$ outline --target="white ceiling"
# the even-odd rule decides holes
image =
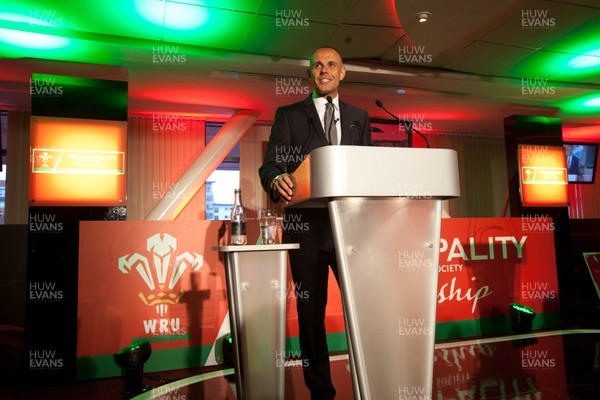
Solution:
[[[341,98],[367,109],[373,117],[387,117],[375,104],[379,98],[392,112],[408,119],[420,118],[430,123],[433,131],[478,134],[503,134],[503,117],[515,114],[553,116],[563,118],[563,126],[576,128],[600,125],[600,113],[570,113],[557,107],[560,102],[574,96],[599,92],[600,74],[574,76],[556,63],[544,62],[562,55],[572,58],[578,51],[577,43],[572,44],[573,52],[565,52],[564,40],[581,32],[596,32],[600,49],[600,2],[596,0],[405,0],[335,0],[325,1],[291,0],[187,0],[176,1],[142,0],[137,1],[57,0],[20,1],[4,0],[0,10],[0,28],[35,31],[37,27],[10,18],[1,9],[55,10],[54,18],[61,18],[61,27],[54,27],[53,32],[86,44],[92,51],[62,55],[49,55],[26,49],[16,55],[0,42],[0,106],[7,108],[29,107],[29,79],[32,73],[46,73],[129,81],[129,109],[131,113],[174,113],[194,115],[216,120],[224,120],[239,108],[259,109],[261,120],[271,121],[277,106],[303,99],[310,88],[306,77],[307,59],[314,48],[324,44],[338,48],[344,56],[348,71],[341,90]],[[208,10],[222,18],[220,25],[207,33],[206,28],[168,29],[178,9],[192,16]],[[529,96],[522,93],[522,78],[548,79],[546,86],[554,89],[552,96]],[[162,7],[163,25],[139,24],[131,19],[133,6],[140,10]],[[528,29],[523,26],[523,13],[533,10],[555,20],[555,25],[546,29]],[[161,49],[184,58],[184,62],[156,62],[154,57]],[[282,12],[296,19],[308,21],[306,26],[293,27],[281,26]],[[426,58],[426,62],[400,63],[400,54],[416,53]],[[432,14],[428,23],[419,24],[414,16],[424,9]],[[521,67],[529,60],[541,66],[534,73]],[[600,126],[594,137],[600,139]]]

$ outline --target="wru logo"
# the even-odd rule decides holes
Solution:
[[[139,292],[139,296],[144,303],[149,306],[156,306],[156,312],[162,316],[167,310],[169,304],[177,304],[183,295],[183,292],[173,290],[187,269],[197,270],[203,265],[203,256],[196,253],[185,252],[177,254],[177,239],[169,234],[162,233],[154,235],[147,239],[147,249],[150,253],[149,257],[136,253],[126,255],[119,258],[117,268],[126,275],[135,268],[149,289],[148,293]],[[152,259],[152,264],[148,258]]]

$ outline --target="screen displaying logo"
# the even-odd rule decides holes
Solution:
[[[568,190],[568,180],[565,150],[562,146],[544,146],[519,144],[518,151],[519,178],[521,199],[523,206],[545,207],[566,206],[569,204]]]

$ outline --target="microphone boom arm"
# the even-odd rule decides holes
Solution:
[[[376,105],[381,108],[401,124],[405,126],[407,133],[407,144],[409,148],[413,148],[412,137],[413,132],[414,132],[421,136],[425,141],[428,149],[430,145],[427,139],[423,134],[413,127],[413,121],[407,120],[403,120],[399,118],[386,109],[383,104],[380,100],[376,100]]]

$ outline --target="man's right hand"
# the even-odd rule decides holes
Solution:
[[[280,175],[279,175],[273,180],[272,185],[272,190],[279,195],[279,197],[283,200],[285,204],[289,204],[293,197],[296,189],[296,181],[293,175],[285,173]]]

